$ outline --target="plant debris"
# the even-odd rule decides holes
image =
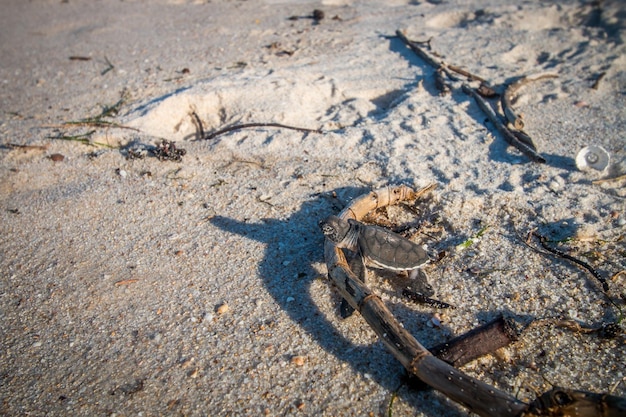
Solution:
[[[181,148],[177,148],[177,147],[174,141],[169,141],[164,139],[161,143],[157,144],[156,149],[153,150],[154,155],[161,161],[167,161],[182,162],[182,157],[186,154],[186,150]]]
[[[556,76],[551,74],[534,77],[527,77],[510,86],[505,93],[502,103],[506,114],[501,117],[482,97],[490,98],[498,96],[496,89],[490,86],[489,82],[483,78],[461,68],[441,60],[438,55],[430,51],[430,39],[426,42],[417,42],[409,40],[402,31],[397,30],[396,34],[411,50],[428,64],[435,69],[435,84],[442,95],[448,94],[451,88],[450,81],[461,81],[456,74],[463,76],[469,82],[480,82],[480,86],[476,89],[465,83],[461,86],[463,92],[473,97],[481,110],[489,119],[510,145],[515,147],[534,162],[545,163],[546,161],[537,151],[536,147],[531,137],[521,130],[523,122],[511,105],[513,94],[523,85],[531,81],[547,78],[552,78]],[[508,118],[514,124],[509,127],[501,120]]]

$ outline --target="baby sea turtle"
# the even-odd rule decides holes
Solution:
[[[419,245],[397,234],[383,228],[364,224],[352,219],[345,220],[332,215],[320,223],[323,234],[340,248],[344,248],[361,254],[366,260],[383,269],[402,271],[413,270],[425,264],[429,259],[427,252]]]

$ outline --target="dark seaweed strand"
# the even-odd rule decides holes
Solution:
[[[587,263],[576,258],[566,253],[559,250],[548,245],[544,236],[539,235],[535,233],[544,249],[558,256],[573,262],[586,269],[600,282],[604,291],[609,291],[609,286],[605,278],[600,275],[594,268]]]
[[[192,111],[191,114],[192,118],[195,120],[198,131],[198,138],[202,139],[205,137],[205,133],[203,127],[202,121],[198,115],[195,111]]]
[[[313,129],[298,127],[291,126],[278,123],[247,123],[243,124],[240,124],[224,128],[208,134],[202,138],[208,140],[212,139],[222,134],[227,133],[232,131],[246,128],[261,127],[273,127],[289,129],[304,132],[322,133],[321,129]]]
[[[409,300],[415,303],[420,304],[425,304],[437,308],[441,309],[452,308],[456,308],[450,304],[434,299],[427,297],[420,293],[411,290],[407,288],[402,291],[402,295]]]

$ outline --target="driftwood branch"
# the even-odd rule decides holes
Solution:
[[[512,107],[512,98],[516,91],[526,83],[546,78],[553,78],[552,73],[534,77],[527,77],[509,86],[502,99],[502,104],[505,118],[510,119],[513,127],[508,128],[496,113],[482,97],[484,91],[489,91],[488,98],[497,95],[486,79],[461,68],[434,57],[417,43],[412,41],[401,31],[397,29],[396,34],[414,53],[435,69],[435,84],[442,94],[447,94],[450,90],[450,84],[445,81],[444,74],[451,80],[458,81],[460,80],[451,73],[453,72],[462,76],[469,81],[480,81],[481,87],[477,91],[466,84],[462,84],[462,90],[473,97],[481,110],[487,116],[509,144],[517,148],[534,162],[545,163],[546,161],[542,156],[538,154],[537,149],[531,137],[521,130],[523,126],[523,122]]]
[[[527,404],[506,393],[467,375],[435,356],[420,344],[395,318],[382,301],[351,269],[342,250],[327,238],[324,245],[324,253],[330,279],[350,306],[360,313],[388,349],[407,371],[435,389],[481,416],[494,417],[574,416],[587,417],[626,416],[626,399],[604,394],[599,394],[556,388],[540,396],[532,404]],[[417,191],[405,186],[385,188],[368,193],[357,198],[337,216],[341,218],[360,220],[370,211],[403,201],[414,200],[435,188],[434,184]],[[471,355],[462,355],[458,358],[450,358],[453,363],[461,363],[466,360],[471,360]]]
[[[514,108],[512,104],[514,96],[515,96],[520,88],[531,82],[547,79],[557,78],[559,76],[555,74],[542,74],[534,76],[528,76],[508,85],[501,99],[502,108],[507,120],[516,129],[521,131],[524,127],[524,123],[521,116]]]
[[[455,367],[460,367],[484,355],[491,353],[500,348],[507,346],[518,339],[518,333],[512,321],[507,319],[500,315],[494,320],[449,341],[430,348],[429,351],[440,359]]]
[[[463,91],[473,97],[480,108],[483,112],[500,132],[508,143],[518,149],[532,160],[540,163],[544,163],[547,161],[524,141],[520,141],[503,123],[500,118],[485,100],[472,88],[466,84],[463,84]]]

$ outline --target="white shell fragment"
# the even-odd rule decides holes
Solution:
[[[576,165],[579,170],[584,171],[592,169],[602,171],[608,167],[610,160],[610,155],[605,149],[599,146],[591,145],[585,147],[579,151],[576,157]]]

